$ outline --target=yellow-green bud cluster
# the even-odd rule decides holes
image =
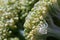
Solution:
[[[25,36],[27,40],[45,40],[47,32],[47,29],[48,25],[44,18],[45,18],[46,14],[47,16],[48,9],[48,5],[53,3],[49,2],[51,1],[42,0],[39,0],[34,6],[31,10],[26,18],[25,25],[24,23],[25,31],[24,29],[25,33]]]
[[[56,0],[55,1],[54,0],[37,0],[38,2],[36,3],[36,0],[0,0],[0,40],[19,40],[19,38],[15,37],[15,38],[8,38],[12,32],[10,29],[14,29],[17,28],[17,27],[15,23],[18,22],[19,15],[21,19],[24,18],[27,15],[27,17],[26,18],[25,24],[24,24],[25,30],[24,31],[25,31],[25,35],[27,40],[43,40],[45,38],[45,36],[47,34],[47,27],[48,27],[48,25],[45,19],[44,19],[46,16],[47,15],[48,7],[51,4],[52,5],[52,3],[56,2]],[[32,6],[33,3],[34,7]],[[36,3],[36,4],[35,3]],[[35,4],[35,5],[34,4]],[[33,8],[32,8],[33,7]],[[31,9],[32,8],[32,9]],[[30,11],[31,10],[31,11]],[[30,11],[30,12],[29,11]],[[29,13],[28,12],[29,12]],[[19,14],[20,13],[20,14]],[[28,14],[28,15],[27,14]]]
[[[20,0],[21,9],[19,10],[21,10],[21,14],[20,19],[22,19],[26,16],[27,16],[28,13],[33,6],[36,2],[37,1],[39,0]]]
[[[8,40],[7,38],[12,32],[12,31],[8,29],[15,29],[16,27],[15,23],[18,21],[18,13],[21,9],[24,13],[24,10],[26,13],[28,9],[29,11],[29,5],[33,3],[34,1],[35,0],[28,1],[30,0],[0,0],[0,28],[1,26],[0,30],[0,34],[1,38],[0,36],[1,39],[0,40]],[[25,13],[25,15],[26,15],[26,14]]]
[[[0,5],[1,6],[0,9],[0,40],[8,40],[8,38],[12,32],[10,29],[14,29],[18,27],[14,24],[18,21],[18,13],[20,9],[20,0],[9,0],[5,1],[7,0],[3,0],[1,1],[5,4]],[[2,5],[3,5],[3,6],[2,7]],[[9,38],[9,40],[10,40],[10,39]]]

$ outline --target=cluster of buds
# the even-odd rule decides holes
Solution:
[[[20,8],[19,4],[20,5],[19,1],[20,2],[19,0],[6,0],[8,1],[4,0],[1,0],[2,4],[1,6],[0,4],[0,40],[10,40],[9,38],[13,32],[12,31],[13,29],[17,28],[16,24],[14,23],[18,22],[18,13],[20,9],[19,6]],[[12,30],[10,30],[11,28]],[[12,40],[14,39],[10,39]]]
[[[48,12],[48,6],[52,4],[52,2],[45,0],[39,0],[34,6],[29,13],[25,20],[26,20],[24,25],[25,31],[24,29],[25,33],[25,38],[28,40],[45,40],[47,32],[47,29],[48,25],[45,19],[46,16]]]
[[[0,0],[0,40],[19,40],[19,38],[15,37],[15,38],[11,38],[11,35],[14,32],[12,31],[14,29],[17,28],[17,26],[16,24],[20,19],[24,19],[25,17],[27,18],[25,19],[24,28],[26,29],[24,31],[25,31],[25,37],[27,40],[43,40],[46,37],[46,34],[47,34],[47,27],[48,27],[48,25],[45,19],[44,19],[46,16],[48,12],[49,5],[52,5],[53,3],[56,2],[56,0],[55,1],[54,0]],[[9,29],[12,29],[12,30]],[[32,8],[32,7],[34,7]],[[27,17],[26,16],[27,16]],[[23,21],[23,20],[22,20]],[[10,37],[10,38],[9,38]]]
[[[21,14],[20,19],[22,19],[28,15],[28,13],[34,5],[38,0],[20,0],[20,4],[21,10],[20,8],[21,11],[20,16]]]
[[[34,0],[29,1],[29,0],[0,0],[0,40],[5,40],[6,39],[6,40],[9,40],[7,38],[13,32],[10,29],[14,29],[17,28],[16,24],[15,23],[18,22],[18,19],[19,17],[18,16],[20,15],[18,13],[20,12],[21,15],[22,15],[22,17],[20,16],[20,18],[25,17],[25,15],[27,15],[27,13],[30,8],[30,4],[32,4],[34,2]],[[21,13],[20,11],[22,10],[23,13]],[[24,13],[24,14],[23,13]]]

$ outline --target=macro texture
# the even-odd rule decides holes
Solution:
[[[60,28],[60,20],[59,22],[60,18],[60,10],[59,6],[60,8],[60,4],[59,0],[0,0],[0,40],[47,40],[45,39],[49,36],[52,36],[57,38],[60,39],[60,34],[59,36],[60,31],[58,30],[60,30],[59,26]]]

